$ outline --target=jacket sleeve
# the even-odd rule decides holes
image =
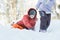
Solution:
[[[38,0],[37,5],[36,3],[36,8],[37,10],[42,3],[41,0]]]
[[[55,5],[55,0],[50,0],[45,4],[48,5],[51,7],[54,5]]]
[[[31,28],[32,27],[30,23],[29,24],[29,20],[28,17],[24,16],[23,18],[23,22],[24,24],[27,28]]]

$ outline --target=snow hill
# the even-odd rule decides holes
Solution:
[[[35,31],[29,30],[25,30],[27,29],[21,30],[12,28],[9,24],[5,26],[0,25],[0,40],[60,40],[60,20],[52,20],[47,32],[43,33],[44,32],[38,32],[39,30],[39,21],[38,19],[35,29]]]

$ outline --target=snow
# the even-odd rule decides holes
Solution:
[[[23,30],[11,28],[13,27],[9,24],[5,26],[0,25],[0,40],[60,40],[60,20],[52,20],[47,32],[43,33],[44,32],[38,32],[39,30],[39,21],[38,19],[35,29],[35,31],[23,29]]]
[[[56,19],[56,20],[51,20],[51,23],[48,29],[47,32],[43,33],[43,32],[39,32],[39,26],[40,26],[40,23],[38,19],[36,26],[35,26],[35,31],[32,31],[32,30],[26,30],[26,29],[20,30],[20,29],[14,29],[14,28],[12,28],[12,26],[10,24],[7,24],[7,21],[6,20],[4,20],[4,17],[6,19],[6,17],[5,16],[0,16],[0,17],[2,17],[0,18],[0,40],[60,40],[60,20],[58,20]],[[24,0],[24,7],[23,8],[24,8],[24,12],[23,13],[26,12],[28,9],[32,7],[35,7],[35,4],[37,2],[37,0],[35,0],[33,1],[31,0],[30,2],[29,0]],[[6,3],[6,0],[4,0],[4,1],[0,0],[0,5],[1,7],[0,8],[1,13],[6,13],[6,4],[5,3]],[[20,3],[19,2],[20,2],[20,0],[18,0],[19,1],[17,7],[18,7],[17,10],[20,10],[20,9],[18,9],[18,8],[20,8],[20,6],[18,6]],[[26,5],[26,8],[25,8]],[[32,6],[31,5],[32,4]],[[1,18],[3,18],[1,19]],[[28,4],[27,3],[28,3]],[[5,4],[5,5],[4,4]],[[4,5],[4,6],[3,6]],[[39,14],[38,14],[39,15]],[[38,16],[39,17],[39,16]],[[39,19],[39,18],[38,18]],[[15,22],[15,21],[14,22]],[[6,24],[7,24],[7,25]]]

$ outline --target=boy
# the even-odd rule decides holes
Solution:
[[[39,32],[46,32],[46,31],[50,24],[51,18],[51,10],[52,8],[55,4],[55,0],[38,0],[38,2],[36,6],[37,11],[39,8],[39,13],[41,17],[40,19],[41,21],[40,28]]]

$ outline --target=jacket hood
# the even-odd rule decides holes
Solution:
[[[35,15],[34,19],[35,17],[36,19],[37,13],[37,12],[34,8],[30,8],[28,11],[28,15],[30,16],[31,15]]]

